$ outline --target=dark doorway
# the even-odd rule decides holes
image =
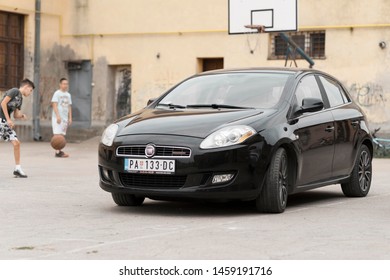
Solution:
[[[130,114],[131,110],[131,65],[125,65],[123,66],[117,66],[115,73],[115,88],[116,94],[115,98],[116,102],[115,115],[116,119],[120,118],[128,114]]]
[[[198,58],[198,72],[202,72],[220,69],[223,69],[224,67],[224,58]]]

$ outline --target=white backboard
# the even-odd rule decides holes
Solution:
[[[265,26],[265,32],[273,32],[296,31],[298,27],[297,18],[297,0],[229,0],[229,34],[241,34],[250,32],[254,30],[243,27],[246,25],[261,25]]]

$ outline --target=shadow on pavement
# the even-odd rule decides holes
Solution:
[[[253,201],[241,202],[224,202],[175,201],[158,201],[146,199],[143,205],[139,207],[122,207],[116,206],[112,201],[112,207],[106,210],[115,213],[120,213],[124,214],[128,213],[142,215],[164,216],[197,217],[213,217],[217,216],[224,217],[232,216],[265,215],[276,215],[274,214],[257,213]],[[321,206],[323,203],[336,202],[343,198],[346,199],[340,189],[340,192],[321,190],[315,190],[289,196],[286,212],[287,214],[289,210],[296,210],[300,208],[306,208],[309,206]]]

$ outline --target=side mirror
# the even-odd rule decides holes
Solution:
[[[324,107],[323,101],[317,98],[304,98],[302,102],[302,106],[298,108],[295,113],[296,115],[298,114],[302,114],[308,112],[316,112],[322,110]]]
[[[149,99],[147,103],[147,107],[148,106],[156,100],[158,98],[151,98],[153,99]]]

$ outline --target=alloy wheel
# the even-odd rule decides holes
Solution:
[[[279,173],[279,181],[278,179],[279,190],[280,202],[283,207],[285,207],[287,202],[288,193],[287,190],[288,178],[288,174],[287,165],[288,165],[286,156],[285,153],[281,159]]]
[[[371,158],[368,152],[363,150],[360,156],[359,167],[358,171],[359,185],[362,191],[365,192],[370,187],[371,181]]]

